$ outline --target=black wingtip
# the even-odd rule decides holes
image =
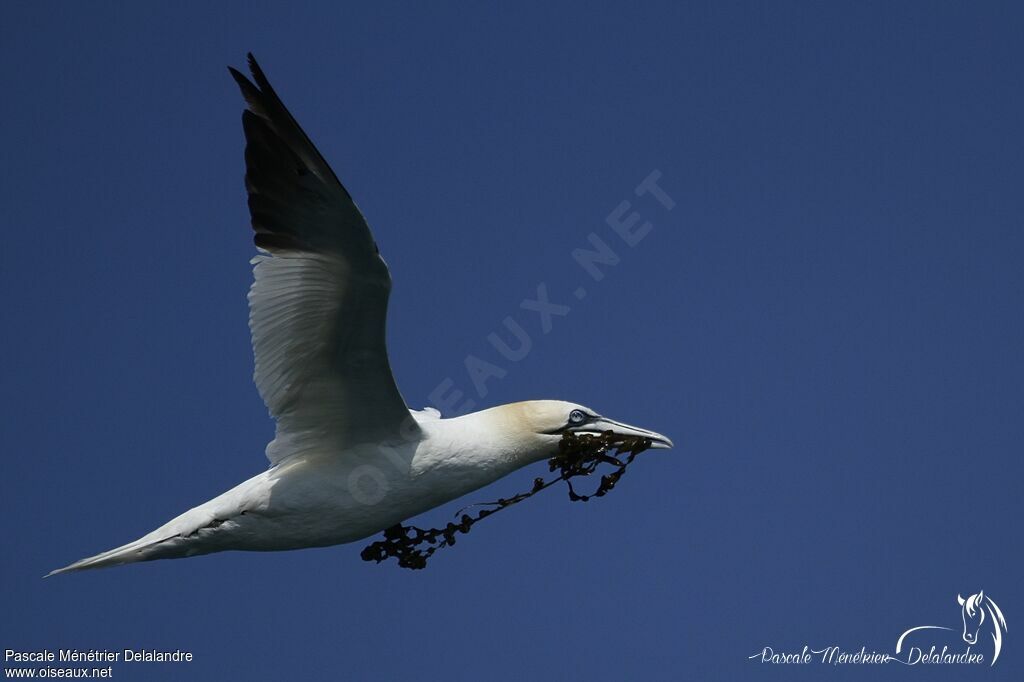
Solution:
[[[248,66],[255,82],[261,91],[269,93],[274,93],[274,91],[260,66],[251,52],[247,54]]]
[[[240,84],[243,82],[248,82],[247,76],[245,76],[236,69],[230,65],[226,68],[228,68],[230,74],[236,82]]]
[[[253,80],[230,65],[227,67],[232,77],[239,85],[242,89],[244,94],[248,91],[255,90],[263,87],[261,82],[266,80],[263,72],[256,60],[252,52],[247,52],[246,57],[249,70],[252,75]]]
[[[258,81],[263,74],[262,70],[253,54],[250,51],[247,55],[247,61],[248,67],[254,78]]]
[[[229,65],[229,73],[235,81],[239,88],[243,97],[250,109],[257,111],[262,111],[261,100],[261,94],[257,87],[243,74]]]

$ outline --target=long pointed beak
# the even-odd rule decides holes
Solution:
[[[626,424],[605,417],[601,417],[593,421],[583,425],[579,428],[572,430],[578,433],[600,433],[611,431],[618,435],[647,438],[652,441],[652,449],[667,449],[673,447],[673,442],[667,437],[659,433]]]

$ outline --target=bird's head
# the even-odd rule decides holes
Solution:
[[[556,448],[559,441],[567,433],[596,435],[610,431],[620,436],[650,438],[653,449],[669,449],[674,445],[669,438],[656,432],[623,423],[602,415],[590,408],[578,404],[555,400],[539,400],[518,403],[506,407],[512,409],[510,416],[515,419],[520,427],[527,430],[547,447]]]

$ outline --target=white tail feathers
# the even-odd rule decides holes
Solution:
[[[265,499],[269,492],[260,488],[268,482],[265,471],[219,496],[183,513],[135,541],[75,562],[51,572],[44,577],[65,573],[159,559],[180,558],[231,549],[268,549],[265,546],[242,545],[232,539],[232,531],[237,530],[238,522],[247,511],[247,505],[254,499]]]
[[[145,551],[161,543],[163,540],[152,540],[147,537],[138,540],[90,557],[84,558],[66,566],[52,571],[43,577],[49,577],[64,573],[96,568],[99,568],[143,561],[157,557],[151,552]]]
[[[205,553],[213,550],[200,548],[203,533],[206,529],[218,526],[211,508],[211,503],[215,503],[217,499],[192,509],[179,516],[137,540],[96,555],[82,559],[66,566],[52,571],[44,577],[49,577],[58,574],[158,559],[182,557]]]

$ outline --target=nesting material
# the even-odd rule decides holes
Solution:
[[[652,442],[649,438],[622,437],[609,431],[596,435],[566,433],[559,443],[559,454],[548,460],[549,471],[558,475],[547,480],[542,477],[536,477],[530,490],[493,502],[470,505],[483,508],[474,516],[466,513],[469,507],[462,509],[456,515],[458,522],[450,522],[442,529],[435,528],[427,529],[397,524],[386,529],[383,538],[368,545],[361,553],[362,559],[379,563],[391,558],[396,559],[400,567],[412,569],[423,569],[432,555],[439,549],[456,545],[456,535],[468,533],[474,524],[495,513],[525,500],[561,481],[566,483],[569,500],[576,502],[585,502],[605,495],[613,489],[638,454],[651,447]],[[598,486],[588,494],[579,494],[572,479],[594,475],[602,466],[611,468],[601,475]]]

